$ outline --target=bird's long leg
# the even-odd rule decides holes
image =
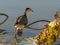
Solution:
[[[17,29],[15,29],[14,39],[16,40],[16,44],[18,44],[18,40],[16,36],[17,36]]]
[[[16,38],[17,32],[15,28],[14,38],[16,39],[17,37]]]

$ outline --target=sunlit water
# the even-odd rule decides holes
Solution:
[[[0,13],[4,13],[8,14],[9,18],[3,25],[0,25],[0,29],[3,29],[7,31],[4,31],[8,33],[6,34],[0,34],[0,39],[1,43],[0,41],[1,44],[0,45],[5,45],[6,42],[6,45],[12,40],[15,38],[13,38],[14,36],[15,29],[13,25],[15,20],[18,16],[23,15],[23,13],[26,7],[30,7],[35,11],[29,15],[28,16],[29,23],[28,24],[35,21],[45,19],[46,20],[50,20],[51,21],[55,18],[52,16],[56,13],[55,12],[60,10],[60,0],[0,0]],[[32,37],[36,35],[41,31],[39,30],[33,30],[24,28],[23,33],[21,37]],[[35,24],[30,27],[38,28],[41,28],[41,24],[39,23]],[[0,23],[1,21],[1,20],[5,18],[6,17],[0,16]],[[56,43],[59,43],[59,40],[57,40]],[[18,36],[18,38],[19,38],[19,37]]]

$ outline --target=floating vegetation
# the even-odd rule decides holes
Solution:
[[[4,13],[0,13],[1,16],[5,16],[6,17],[4,21],[0,23],[0,25],[4,24],[8,19],[9,16],[8,15]]]
[[[1,33],[0,38],[0,45],[5,45],[7,41],[6,41],[2,35],[3,33],[3,35],[8,33],[6,31],[5,29],[0,29],[0,35]],[[5,16],[6,18],[5,17],[4,21],[0,22],[0,25],[4,24],[8,19],[9,16],[8,15],[4,13],[0,13],[1,16]]]
[[[4,21],[0,22],[0,25],[4,24],[8,19],[9,16],[8,15],[4,13],[0,13],[1,16],[5,16],[6,18],[5,17]],[[3,33],[1,34],[6,34],[7,32],[6,33],[4,29],[0,29],[0,34]]]
[[[39,22],[49,23],[51,21],[47,20],[38,20],[29,24],[24,28],[26,28],[34,30],[41,30],[45,28],[46,27],[43,27],[39,29],[30,27],[31,25],[36,23]]]
[[[42,30],[40,34],[38,35],[37,36],[37,40],[39,41],[39,45],[41,42],[41,44],[46,45],[53,45],[56,40],[58,37],[58,31],[56,29],[52,28],[51,28],[49,25],[46,29]]]

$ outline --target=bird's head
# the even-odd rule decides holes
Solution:
[[[30,12],[33,12],[32,8],[26,8],[24,13],[26,16],[29,15]]]

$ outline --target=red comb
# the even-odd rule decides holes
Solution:
[[[31,10],[32,10],[32,8],[28,8]]]

